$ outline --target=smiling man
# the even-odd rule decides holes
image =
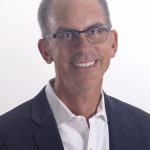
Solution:
[[[111,58],[113,58],[117,51],[118,40],[117,32],[110,28],[112,28],[107,4],[105,0],[43,0],[39,8],[38,18],[42,33],[42,39],[40,39],[38,45],[41,55],[48,64],[54,62],[56,75],[54,79],[50,79],[48,83],[36,97],[7,113],[0,117],[0,150],[150,150],[150,115],[141,110],[107,95],[102,89],[103,77],[109,66]]]

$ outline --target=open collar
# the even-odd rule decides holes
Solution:
[[[33,135],[34,141],[35,141],[37,146],[38,146],[39,150],[46,150],[50,149],[59,150],[64,150],[61,138],[60,139],[60,135],[52,112],[49,106],[46,96],[45,92],[45,88],[43,88],[43,90],[33,99],[32,104],[32,119],[39,127],[39,128],[35,134]]]

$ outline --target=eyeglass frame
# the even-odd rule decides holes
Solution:
[[[76,38],[77,41],[76,42],[80,39],[80,35],[81,33],[85,34],[85,36],[87,40],[90,44],[95,44],[104,42],[107,38],[108,36],[108,32],[111,31],[111,27],[106,25],[98,25],[100,26],[95,26],[89,27],[86,29],[78,31],[80,30],[68,29],[67,28],[65,32],[65,30],[59,31],[53,34],[48,34],[44,37],[47,38],[53,38],[57,39],[57,34],[63,33],[67,32],[65,33],[70,32],[75,33],[77,35]],[[102,28],[107,31],[107,33],[106,37],[103,41],[99,42],[93,43],[88,40],[87,32],[91,29],[95,29],[93,28]],[[69,47],[75,45],[73,44],[66,46],[62,46],[65,47]]]

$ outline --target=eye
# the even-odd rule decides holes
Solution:
[[[94,27],[96,28],[92,28],[87,31],[87,33],[89,36],[92,35],[100,35],[104,34],[107,30],[105,28],[99,27]]]
[[[92,28],[88,30],[88,34],[95,34],[99,32],[100,30],[97,28]]]
[[[73,32],[61,32],[59,33],[58,33],[56,37],[60,39],[72,39],[74,35]]]

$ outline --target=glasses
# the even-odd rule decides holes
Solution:
[[[107,38],[109,30],[110,32],[110,27],[108,26],[98,26],[96,27],[91,27],[85,30],[81,31],[73,30],[69,30],[68,28],[68,31],[61,31],[54,34],[50,34],[46,35],[46,38],[55,38],[58,44],[62,47],[68,47],[73,46],[77,44],[80,38],[80,34],[83,33],[84,33],[87,40],[90,44],[96,44],[104,42]]]

